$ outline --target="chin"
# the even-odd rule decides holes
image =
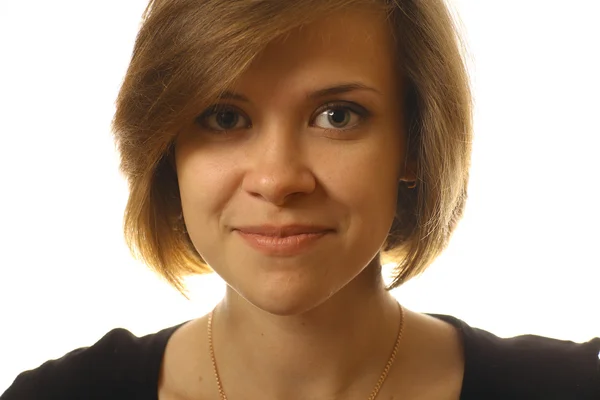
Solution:
[[[315,287],[315,285],[307,282],[307,285],[295,284],[283,284],[261,285],[238,292],[244,299],[256,307],[271,314],[279,316],[291,316],[303,314],[311,310],[316,308],[328,300],[335,292],[329,291],[324,288]]]

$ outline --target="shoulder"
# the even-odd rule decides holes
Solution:
[[[163,353],[167,341],[179,325],[140,338],[123,328],[112,329],[92,346],[76,349],[55,360],[50,360],[35,369],[21,373],[5,393],[0,396],[1,400],[26,399],[81,398],[91,399],[100,398],[147,398],[146,390],[152,388],[152,381],[157,382]],[[154,395],[156,395],[156,386],[154,386]],[[114,397],[117,392],[119,397]]]
[[[580,399],[600,399],[600,338],[596,338],[584,343],[578,343],[531,335],[526,335],[509,338],[500,338],[489,332],[471,327],[462,321],[450,316],[433,315],[454,325],[462,334],[465,356],[465,368],[461,400],[484,398],[488,399],[501,398],[536,398],[559,399],[573,398]]]

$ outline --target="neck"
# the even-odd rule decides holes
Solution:
[[[364,399],[368,397],[380,376],[396,341],[400,320],[397,302],[385,289],[381,280],[376,278],[375,288],[367,270],[360,276],[324,303],[302,314],[287,316],[274,315],[255,307],[229,288],[223,302],[218,305],[214,313],[213,332],[216,361],[226,394],[231,398],[270,398],[303,399],[351,398]]]

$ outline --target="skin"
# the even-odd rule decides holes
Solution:
[[[214,346],[220,374],[229,399],[259,398],[278,399],[365,399],[370,394],[391,352],[401,319],[397,303],[376,276],[377,255],[392,224],[399,181],[415,179],[411,161],[405,171],[406,136],[403,127],[401,81],[391,56],[395,50],[383,15],[373,10],[355,9],[329,16],[270,44],[239,80],[233,91],[246,99],[224,99],[218,102],[241,114],[226,132],[216,115],[205,114],[180,136],[176,144],[176,163],[185,222],[193,243],[199,253],[228,284],[224,300],[216,308],[213,327]],[[462,355],[457,333],[446,323],[406,310],[402,347],[379,398],[458,398],[462,376]],[[205,316],[181,327],[168,342],[158,391],[161,399],[219,399],[208,353]],[[289,257],[264,255],[251,247],[231,228],[247,225],[281,225],[294,223],[326,225],[334,230],[302,254]],[[313,97],[318,90],[355,82],[370,89],[356,89],[342,93]],[[336,119],[327,118],[328,103],[335,103]]]

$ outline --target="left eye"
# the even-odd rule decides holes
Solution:
[[[314,125],[324,129],[333,129],[340,130],[353,128],[359,123],[361,116],[360,114],[346,107],[329,107],[317,115],[314,121]]]
[[[214,108],[202,114],[199,118],[200,123],[207,128],[217,131],[225,131],[247,127],[249,123],[248,119],[242,114],[234,108],[222,107]]]

